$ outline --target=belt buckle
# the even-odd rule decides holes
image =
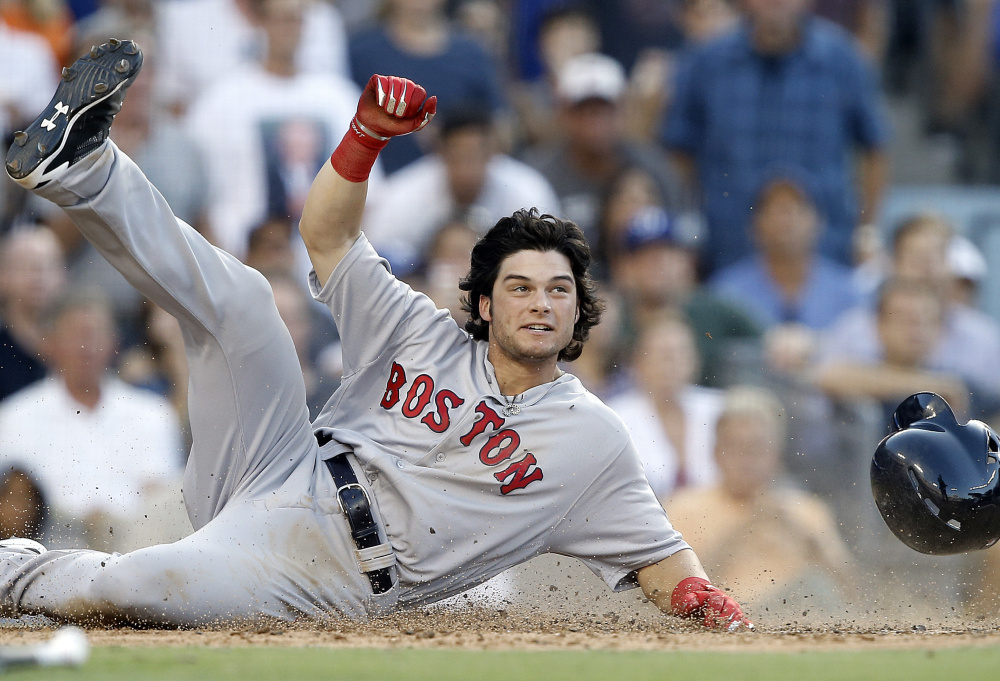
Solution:
[[[336,492],[339,506],[341,511],[344,515],[347,515],[347,511],[345,507],[341,492],[348,489],[356,489],[362,492],[366,502],[371,507],[371,502],[366,490],[360,483],[356,482],[351,483],[348,483],[338,488]]]

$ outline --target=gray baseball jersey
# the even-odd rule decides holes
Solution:
[[[540,553],[553,552],[579,557],[614,589],[633,587],[632,573],[687,547],[652,494],[624,425],[615,415],[568,374],[513,398],[516,409],[507,408],[486,355],[487,343],[474,341],[425,297],[395,279],[362,234],[324,286],[312,276],[313,294],[331,308],[344,342],[345,379],[314,425],[308,422],[304,387],[294,349],[263,278],[180,222],[135,165],[110,142],[37,192],[62,206],[93,245],[140,290],[180,320],[191,370],[190,407],[193,444],[185,476],[185,501],[196,532],[182,541],[120,555],[75,549],[32,556],[13,551],[0,554],[0,613],[32,612],[72,618],[131,619],[164,624],[199,624],[265,615],[286,619],[337,613],[353,617],[448,597]],[[386,593],[373,595],[337,500],[336,487],[322,460],[346,451],[373,501],[383,548],[395,558],[396,585]],[[333,438],[320,448],[313,428],[322,428]]]

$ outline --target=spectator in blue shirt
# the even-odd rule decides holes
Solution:
[[[827,224],[819,242],[820,253],[849,265],[854,227],[874,219],[887,177],[886,145],[888,130],[873,64],[861,54],[853,38],[841,28],[810,13],[808,0],[789,0],[780,4],[763,0],[743,0],[746,17],[738,29],[694,51],[682,60],[677,76],[675,97],[665,123],[664,141],[689,179],[698,185],[708,222],[708,236],[701,258],[711,270],[733,263],[751,250],[748,227],[754,194],[765,172],[776,164],[799,166],[815,176],[817,205]],[[854,151],[859,151],[857,177],[853,171]],[[852,185],[857,179],[859,197]]]
[[[373,73],[390,74],[408,78],[420,84],[439,98],[438,114],[446,114],[451,108],[477,106],[491,110],[502,121],[509,119],[497,67],[490,55],[470,37],[453,31],[444,10],[445,0],[414,2],[407,0],[385,0],[383,24],[358,33],[349,40],[349,55],[352,77],[363,89]],[[424,151],[417,143],[418,136],[406,136],[401,138],[381,152],[380,159],[386,172],[391,173],[423,155]]]
[[[799,324],[814,330],[825,328],[844,312],[861,302],[852,284],[852,269],[815,252],[822,223],[813,198],[809,180],[793,170],[777,172],[765,183],[754,202],[752,233],[755,251],[736,263],[719,270],[709,282],[714,291],[740,304],[763,327],[768,329],[783,324]]]

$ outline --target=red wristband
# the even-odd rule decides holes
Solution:
[[[351,121],[351,126],[331,156],[331,164],[337,173],[346,180],[357,183],[367,180],[380,151],[388,142],[389,138],[378,138],[374,137],[361,128],[356,118]]]

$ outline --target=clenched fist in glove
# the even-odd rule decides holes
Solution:
[[[362,94],[356,114],[347,133],[331,157],[331,164],[340,176],[352,182],[362,182],[368,178],[376,158],[391,137],[408,134],[421,129],[428,124],[436,112],[437,96],[427,97],[425,89],[408,79],[394,76],[373,75]]]
[[[743,627],[753,630],[754,626],[744,615],[738,603],[704,578],[691,576],[679,582],[672,593],[671,602],[673,614],[687,618],[703,618],[704,625],[709,628],[725,628],[731,632]]]

